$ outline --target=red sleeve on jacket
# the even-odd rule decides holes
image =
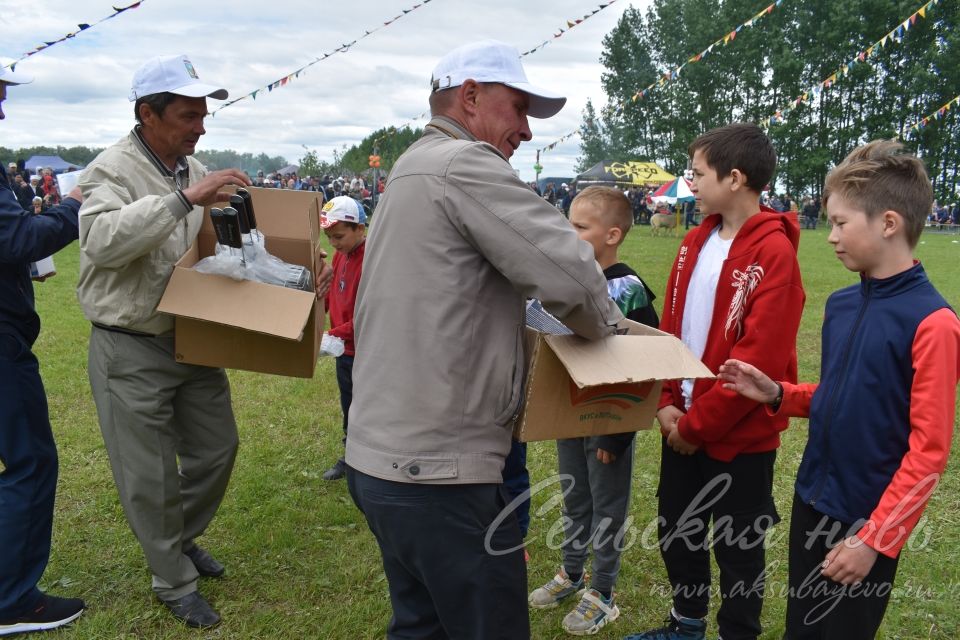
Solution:
[[[856,536],[884,556],[896,557],[919,520],[946,465],[949,454],[955,416],[956,388],[960,375],[960,321],[951,309],[945,308],[932,313],[919,324],[912,349],[914,375],[910,398],[910,426],[909,447],[898,469],[867,522]]]
[[[758,288],[743,319],[743,332],[726,357],[750,363],[775,379],[782,377],[795,357],[795,347],[805,295],[799,280],[791,279],[794,272],[799,276],[795,253],[771,261],[768,274],[783,273],[780,283],[766,288]],[[758,407],[758,403],[723,387],[718,380],[704,393],[696,397],[688,412],[678,423],[678,430],[685,441],[698,446],[721,439],[749,413]],[[711,332],[719,330],[711,326]]]
[[[342,339],[346,341],[353,338],[353,321],[352,319],[335,327],[331,327],[328,331],[328,334]]]

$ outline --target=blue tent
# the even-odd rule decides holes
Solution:
[[[71,168],[81,169],[85,166],[67,162],[58,156],[45,156],[35,155],[25,162],[25,168],[34,173],[41,169],[49,167],[56,173],[64,172]]]

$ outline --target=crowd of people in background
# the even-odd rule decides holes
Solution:
[[[49,167],[43,169],[34,174],[22,168],[15,162],[9,162],[7,174],[13,182],[13,187],[18,201],[24,210],[32,211],[39,213],[48,209],[60,203],[61,197],[53,169]]]

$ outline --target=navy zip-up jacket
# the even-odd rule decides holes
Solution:
[[[65,198],[61,204],[40,214],[25,211],[19,203],[9,183],[5,169],[0,165],[0,333],[15,334],[31,347],[39,334],[40,320],[35,310],[33,286],[30,275],[30,263],[52,255],[79,237],[78,214],[80,202],[71,198]]]
[[[917,262],[912,268],[886,279],[863,279],[861,283],[835,292],[827,301],[822,336],[821,380],[810,401],[809,439],[797,474],[796,491],[800,498],[819,512],[846,523],[855,523],[869,520],[910,447],[911,427],[911,403],[922,399],[911,397],[915,372],[914,346],[918,328],[931,314],[950,307],[929,281],[921,265]]]

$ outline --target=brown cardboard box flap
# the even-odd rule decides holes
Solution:
[[[564,366],[573,382],[580,388],[619,383],[689,378],[713,378],[713,374],[674,336],[665,335],[616,335],[600,340],[592,341],[570,335],[547,335],[545,340]]]
[[[303,338],[304,329],[310,317],[315,298],[314,293],[250,281],[235,281],[223,276],[200,273],[188,268],[176,268],[173,274],[158,308],[160,312],[221,324],[298,341]],[[197,295],[203,297],[203,304],[197,304]]]

